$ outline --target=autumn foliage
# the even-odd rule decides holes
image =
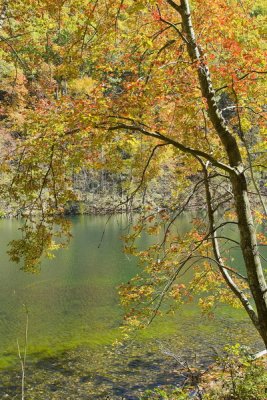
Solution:
[[[220,301],[243,306],[267,345],[267,308],[264,279],[257,246],[255,223],[263,226],[266,209],[263,198],[266,160],[265,102],[264,81],[266,74],[266,46],[264,32],[265,7],[262,1],[180,1],[111,0],[105,1],[64,0],[58,1],[8,0],[3,10],[3,23],[1,27],[0,102],[2,142],[1,170],[4,177],[1,187],[2,195],[15,201],[19,214],[25,217],[21,240],[12,242],[9,252],[14,261],[23,261],[25,270],[34,270],[43,253],[50,255],[53,250],[64,245],[63,237],[69,238],[69,225],[63,217],[65,204],[76,199],[73,189],[72,175],[84,169],[103,169],[131,174],[135,178],[125,187],[128,201],[165,171],[171,175],[170,195],[165,205],[156,210],[145,204],[131,233],[125,240],[125,250],[139,256],[141,267],[140,275],[121,289],[124,303],[129,307],[128,321],[136,326],[150,322],[160,311],[164,300],[168,299],[180,304],[197,296],[204,311],[211,313],[215,303]],[[176,221],[192,204],[203,212],[192,221],[190,232],[177,233]],[[136,240],[144,230],[155,237],[155,244],[141,252],[136,247]],[[231,245],[240,247],[246,265],[244,274],[240,272],[240,266],[231,262]],[[233,239],[225,228],[230,225],[238,232]],[[183,276],[192,269],[191,279],[185,284]],[[259,232],[258,245],[265,244],[264,234]],[[250,295],[256,302],[256,311],[250,303]],[[260,209],[252,216],[251,212],[257,205]]]

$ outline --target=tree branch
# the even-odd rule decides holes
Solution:
[[[237,168],[242,162],[241,154],[236,140],[229,129],[223,116],[218,106],[209,69],[205,61],[201,50],[197,43],[195,34],[192,22],[190,8],[188,0],[181,0],[181,5],[177,11],[178,11],[182,19],[183,27],[187,40],[187,51],[192,62],[198,61],[199,64],[197,72],[202,94],[202,96],[206,99],[208,108],[207,110],[210,120],[226,151],[231,167]]]
[[[181,6],[180,6],[172,0],[166,0],[167,3],[174,9],[179,13],[181,12]]]
[[[214,230],[215,226],[214,213],[212,206],[211,195],[209,184],[209,177],[207,167],[200,158],[199,161],[202,166],[204,177],[205,179],[206,197],[208,212],[209,223],[210,227],[209,230],[214,232],[211,235],[213,251],[216,262],[227,285],[240,301],[253,323],[255,327],[259,330],[259,322],[258,317],[252,306],[242,290],[240,290],[234,281],[225,267],[223,259],[220,253],[219,243],[216,230]]]
[[[122,123],[120,123],[114,126],[107,127],[107,130],[110,131],[118,130],[122,129],[139,132],[145,135],[145,136],[149,136],[163,141],[174,146],[183,152],[191,155],[196,156],[202,157],[211,162],[211,164],[229,173],[233,173],[235,171],[232,167],[217,160],[207,153],[201,150],[193,149],[195,148],[188,147],[177,141],[158,132],[151,132],[145,129],[135,125],[129,125]]]

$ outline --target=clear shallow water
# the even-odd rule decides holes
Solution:
[[[126,257],[121,250],[119,221],[115,219],[107,225],[105,237],[100,248],[98,247],[106,219],[102,217],[81,217],[73,219],[73,238],[68,249],[57,252],[55,260],[44,260],[39,274],[31,274],[20,271],[18,266],[8,261],[8,257],[5,253],[7,242],[17,235],[18,222],[9,220],[0,222],[1,247],[0,286],[0,353],[12,351],[17,339],[23,339],[25,324],[25,313],[23,303],[27,306],[29,313],[29,351],[41,351],[53,347],[67,348],[85,341],[91,344],[99,344],[109,342],[121,319],[121,311],[118,305],[116,287],[122,282],[130,278],[135,273],[135,261]]]
[[[123,254],[119,237],[126,232],[121,229],[128,227],[124,217],[113,218],[107,226],[105,236],[100,249],[98,246],[107,218],[102,216],[83,216],[73,218],[73,238],[68,249],[58,252],[55,259],[43,261],[40,273],[33,275],[20,271],[17,265],[10,263],[6,254],[6,244],[17,235],[18,222],[14,220],[0,220],[0,233],[1,237],[0,256],[0,368],[13,367],[9,370],[3,369],[0,373],[0,391],[10,394],[19,393],[19,362],[17,354],[17,338],[23,348],[26,315],[23,304],[29,309],[28,360],[28,390],[32,389],[32,399],[61,399],[68,395],[70,399],[95,398],[110,394],[134,399],[137,391],[148,386],[177,381],[177,374],[170,374],[173,363],[164,353],[164,347],[187,356],[196,351],[202,359],[214,353],[214,346],[219,349],[226,343],[239,341],[257,347],[257,336],[243,312],[224,307],[219,310],[215,319],[211,321],[200,316],[194,304],[184,308],[173,318],[159,320],[131,346],[116,353],[111,351],[110,345],[118,335],[123,313],[119,305],[116,288],[120,284],[130,279],[137,271],[136,260]],[[190,216],[185,216],[179,222],[180,229],[187,229],[190,222]],[[142,246],[146,246],[152,238],[142,237]],[[50,393],[49,397],[42,397],[46,392]]]

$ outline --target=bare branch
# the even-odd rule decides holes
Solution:
[[[134,196],[142,186],[144,181],[145,175],[151,161],[154,155],[156,150],[160,147],[170,145],[167,143],[161,143],[163,144],[159,144],[154,147],[149,157],[143,170],[140,182],[133,192],[131,193],[129,197],[128,196],[126,201],[127,202],[133,198]]]
[[[234,274],[243,280],[247,282],[248,278],[243,275],[239,273],[239,272],[234,269],[224,265],[224,267],[223,268]],[[221,264],[214,258],[207,256],[202,256],[199,258],[210,260],[208,261],[214,262],[221,270]]]
[[[220,253],[220,248],[218,238],[215,230],[211,237],[212,239],[213,251],[215,259],[224,279],[231,291],[235,294],[242,304],[253,323],[255,327],[259,330],[259,322],[258,317],[252,306],[242,290],[239,289],[236,283],[235,283],[225,267],[223,259]],[[206,197],[207,204],[208,210],[208,215],[210,227],[210,231],[214,230],[215,225],[214,216],[214,212],[212,206],[207,167],[200,158],[199,161],[202,166],[203,171],[205,179]]]
[[[262,196],[257,184],[254,174],[252,161],[251,156],[247,142],[243,131],[241,119],[239,109],[239,101],[237,93],[234,86],[234,82],[232,78],[232,91],[234,95],[236,103],[236,109],[238,118],[239,132],[240,130],[241,139],[244,144],[246,150],[249,166],[250,173],[253,185],[257,193],[262,207],[264,211],[265,216],[267,216],[267,208],[265,204]]]
[[[169,230],[172,225],[182,213],[183,213],[193,197],[197,191],[200,184],[204,182],[204,180],[201,180],[197,182],[193,188],[192,192],[188,197],[180,209],[174,216],[168,224],[165,230],[165,233],[162,242],[160,246],[164,246],[163,245],[166,241],[167,236],[169,232]]]
[[[188,147],[177,141],[158,132],[151,132],[140,127],[135,125],[129,125],[122,123],[116,125],[107,127],[107,131],[119,130],[121,129],[140,132],[146,136],[149,136],[163,141],[172,145],[182,151],[182,152],[196,156],[202,157],[211,162],[211,164],[229,173],[234,173],[235,169],[226,164],[222,163],[223,162],[218,161],[206,152]],[[102,124],[102,128],[106,126]],[[101,125],[98,126],[101,127]]]
[[[180,6],[175,2],[172,0],[166,0],[167,3],[174,9],[179,13],[181,12],[181,6]]]
[[[164,19],[161,14],[159,7],[157,7],[158,9],[159,14],[160,18],[160,21],[164,22],[166,24],[171,27],[177,32],[180,37],[184,42],[184,43],[188,44],[188,40],[186,38],[179,29],[178,30],[177,24],[173,24],[173,23]]]

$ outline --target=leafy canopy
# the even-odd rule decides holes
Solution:
[[[109,170],[115,173],[131,173],[134,179],[125,186],[129,200],[137,191],[143,191],[150,182],[166,170],[171,178],[169,196],[160,211],[144,207],[132,232],[126,240],[126,251],[139,254],[142,271],[133,281],[121,289],[125,304],[136,307],[128,317],[132,325],[140,325],[135,315],[143,315],[148,322],[158,313],[163,298],[168,297],[178,303],[190,300],[192,295],[201,293],[200,306],[209,313],[216,301],[226,301],[237,307],[239,300],[225,285],[224,278],[213,257],[212,240],[205,218],[194,219],[192,230],[183,235],[176,232],[175,220],[196,198],[199,205],[205,208],[202,167],[198,157],[208,154],[208,177],[214,210],[221,243],[233,243],[234,239],[225,236],[224,227],[237,222],[227,169],[221,167],[227,164],[227,155],[208,115],[208,104],[200,89],[198,73],[199,61],[190,58],[179,14],[170,5],[171,1],[119,0],[94,1],[74,0],[49,1],[9,0],[6,12],[7,19],[1,29],[1,90],[4,96],[1,106],[1,129],[5,138],[3,145],[1,169],[3,177],[1,188],[2,194],[19,205],[20,212],[25,218],[21,239],[12,243],[9,252],[13,261],[23,261],[24,270],[34,271],[42,255],[64,245],[63,237],[69,238],[69,223],[62,217],[66,203],[76,199],[72,176],[83,169]],[[194,26],[203,64],[209,66],[215,92],[215,100],[239,146],[253,192],[253,183],[264,171],[266,164],[266,147],[264,83],[266,68],[264,21],[266,17],[266,7],[263,1],[213,1],[194,0],[191,5]],[[226,246],[222,256],[232,277],[242,290],[247,291],[247,277],[238,273],[238,264],[232,268],[230,246]],[[144,229],[151,234],[159,233],[159,240],[146,251],[137,252],[134,242]],[[186,286],[181,277],[189,267],[194,269],[194,278]],[[122,149],[131,156],[122,158]],[[262,222],[261,212],[254,215]]]

